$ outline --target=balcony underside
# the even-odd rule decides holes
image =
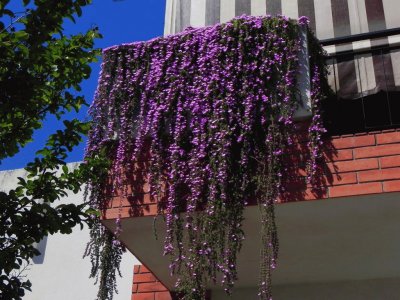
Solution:
[[[277,205],[277,218],[280,243],[280,255],[277,269],[274,273],[273,282],[275,286],[285,285],[325,283],[391,278],[400,279],[400,241],[398,237],[400,230],[400,193],[379,194],[315,201],[304,201]],[[120,238],[130,251],[152,270],[155,275],[169,288],[173,289],[174,279],[169,276],[168,265],[169,259],[162,256],[165,226],[162,216],[158,217],[156,224],[158,240],[154,238],[153,227],[154,218],[150,216],[126,218],[122,220],[123,232]],[[257,206],[246,207],[244,227],[246,238],[238,262],[239,278],[235,287],[248,288],[258,286],[258,275],[260,240],[259,230],[260,226],[260,218]],[[113,230],[115,226],[115,220],[103,220],[104,225]]]

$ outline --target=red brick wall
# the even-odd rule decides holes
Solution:
[[[324,152],[325,159],[321,167],[320,185],[321,189],[318,191],[313,191],[310,186],[305,184],[305,170],[298,167],[298,176],[291,182],[287,183],[287,192],[280,197],[282,202],[320,199],[381,193],[400,191],[400,131],[392,131],[390,132],[379,132],[349,136],[344,136],[334,137],[326,141]]]
[[[132,300],[172,300],[172,296],[166,287],[153,275],[148,268],[143,265],[135,265],[134,268],[133,284],[132,293]]]
[[[322,171],[320,178],[321,190],[314,191],[306,183],[304,165],[301,158],[302,150],[296,152],[292,159],[293,165],[296,170],[292,170],[294,176],[286,185],[286,192],[280,196],[280,202],[300,201],[381,193],[400,191],[400,131],[388,131],[348,136],[334,137],[326,141],[326,146],[324,150],[325,161],[321,167]],[[157,199],[151,199],[145,177],[137,186],[128,188],[133,191],[132,196],[114,196],[110,202],[109,208],[104,212],[104,219],[114,219],[121,211],[122,217],[143,216],[151,216],[157,214]],[[304,149],[305,141],[299,144],[299,149]],[[119,208],[121,203],[123,209]]]
[[[134,268],[132,296],[131,300],[178,300],[181,298],[175,295],[168,290],[154,275],[148,268],[143,265],[135,265]],[[210,291],[207,291],[206,296],[206,300],[211,300],[211,295]]]
[[[352,152],[352,159],[340,161],[335,160],[328,165],[335,174],[353,176],[356,180],[348,184],[342,185],[334,185],[329,188],[329,197],[339,197],[343,196],[356,195],[380,193],[400,191],[400,131],[395,131],[391,132],[381,132],[358,136],[333,139],[332,142],[336,149],[345,149]]]

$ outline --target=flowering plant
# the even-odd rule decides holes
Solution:
[[[307,26],[307,20],[301,19],[300,24],[285,17],[258,17],[242,16],[227,23],[198,29],[190,28],[181,33],[164,38],[112,47],[104,50],[102,69],[95,98],[90,110],[93,126],[88,143],[86,156],[90,158],[106,148],[112,158],[113,190],[123,190],[130,175],[137,171],[137,162],[146,151],[151,153],[149,175],[152,195],[159,198],[166,186],[166,201],[159,203],[160,212],[165,214],[167,228],[163,254],[171,256],[170,273],[178,275],[177,288],[185,299],[204,299],[207,283],[221,278],[220,283],[229,294],[237,278],[236,259],[244,238],[242,227],[243,211],[250,197],[256,197],[261,211],[262,244],[259,292],[260,299],[271,299],[271,271],[275,268],[278,251],[278,241],[274,216],[274,203],[279,195],[286,168],[284,162],[287,148],[292,144],[296,126],[293,116],[300,103],[297,81],[300,45],[299,33],[302,26]],[[120,245],[116,241],[121,229],[118,225],[114,238],[97,224],[92,230],[92,259],[95,263],[94,274],[100,268],[102,283],[99,299],[111,298],[115,283],[115,271],[120,259]],[[323,129],[319,115],[319,104],[324,95],[326,69],[321,58],[322,51],[312,34],[308,31],[312,85],[312,119],[310,127],[310,174],[315,173]],[[90,205],[100,210],[105,207],[104,183],[90,184]],[[107,239],[98,237],[109,234]]]

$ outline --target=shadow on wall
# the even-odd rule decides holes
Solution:
[[[278,200],[279,203],[294,202],[308,200],[323,199],[328,198],[328,188],[341,179],[340,175],[336,172],[336,167],[332,168],[328,167],[331,163],[334,167],[334,160],[338,153],[334,146],[329,138],[324,139],[324,144],[321,150],[322,156],[317,163],[317,168],[315,176],[310,184],[308,177],[307,164],[311,156],[310,149],[308,145],[309,140],[307,130],[308,124],[304,123],[304,127],[299,126],[299,130],[297,134],[294,138],[294,143],[288,151],[287,159],[285,163],[286,171],[284,175],[285,180],[282,184],[283,188]]]
[[[282,184],[284,188],[279,197],[278,202],[281,203],[320,199],[328,198],[328,188],[337,184],[345,184],[346,178],[346,174],[340,174],[339,170],[336,164],[342,155],[341,151],[336,150],[331,138],[325,138],[322,150],[322,156],[318,163],[318,169],[313,184],[310,184],[307,179],[307,165],[310,155],[310,149],[308,145],[308,126],[307,122],[300,122],[297,133],[294,137],[294,142],[291,148],[287,149],[287,158],[285,164],[286,170],[284,176],[285,180]],[[115,219],[122,212],[121,218],[128,217],[153,216],[162,213],[165,207],[168,196],[168,190],[164,184],[161,189],[158,195],[153,195],[150,190],[148,174],[150,166],[150,149],[135,163],[134,170],[125,170],[124,176],[127,180],[127,185],[120,190],[114,191],[111,184],[105,188],[106,195],[108,195],[109,201],[103,208],[103,219]],[[186,199],[188,190],[184,187],[180,187],[181,195],[177,197],[182,200],[181,206],[185,207],[184,199]],[[247,201],[250,205],[257,205],[257,195],[249,193]],[[109,183],[114,180],[114,176],[110,176]]]
[[[32,258],[33,263],[36,264],[43,264],[44,260],[47,243],[47,236],[45,236],[39,243],[35,243],[34,245],[36,249],[40,252],[40,255],[38,255]]]

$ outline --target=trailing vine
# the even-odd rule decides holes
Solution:
[[[171,257],[170,272],[178,276],[177,287],[184,299],[204,299],[207,285],[211,282],[221,284],[227,293],[231,292],[237,277],[236,259],[244,238],[242,227],[244,209],[249,199],[257,198],[261,213],[261,253],[259,299],[271,299],[271,272],[276,266],[278,243],[274,212],[274,205],[282,188],[281,183],[285,178],[287,148],[292,144],[296,126],[292,117],[301,103],[297,84],[300,44],[299,33],[301,28],[307,28],[310,47],[310,60],[312,84],[312,119],[309,127],[310,137],[310,175],[316,174],[317,160],[320,156],[321,136],[324,132],[319,114],[319,105],[326,91],[326,70],[322,57],[323,51],[307,26],[307,19],[301,18],[298,23],[285,17],[260,17],[242,16],[227,23],[198,29],[189,28],[182,33],[145,42],[126,44],[105,49],[98,88],[90,112],[93,119],[93,126],[87,146],[87,158],[95,156],[106,147],[113,159],[109,172],[113,179],[112,191],[125,190],[130,175],[138,171],[136,162],[141,160],[143,153],[151,153],[149,173],[151,194],[159,199],[164,192],[166,201],[159,201],[159,210],[165,217],[167,228],[163,254]],[[117,239],[121,231],[119,217],[114,238],[102,228],[99,221],[92,231],[91,255],[95,265],[93,272],[101,271],[102,289],[113,290],[115,286],[115,270],[120,260],[120,250]],[[105,182],[90,184],[89,202],[96,209],[105,208]],[[112,299],[108,292],[99,292],[98,299]]]

